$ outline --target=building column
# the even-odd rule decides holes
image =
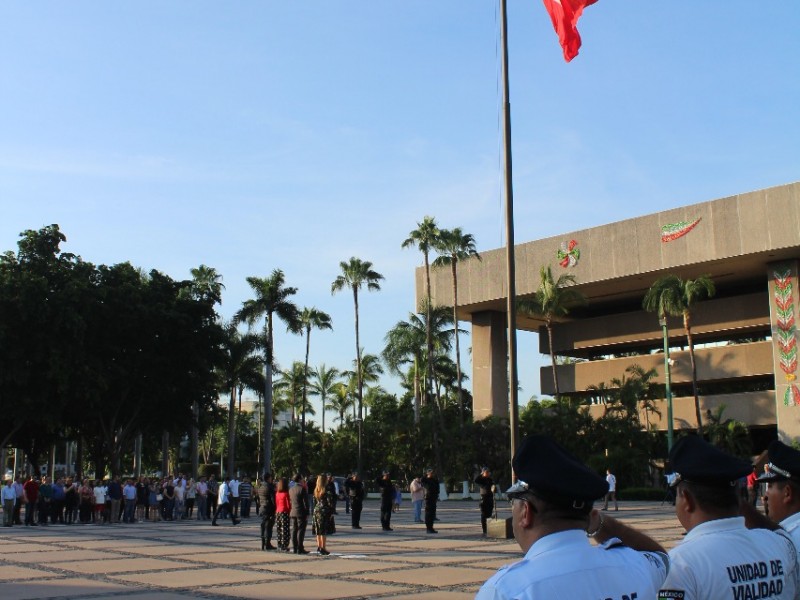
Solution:
[[[505,312],[487,311],[472,314],[472,357],[473,419],[477,421],[489,416],[507,418],[509,413],[508,363],[507,359],[508,351]]]
[[[798,260],[791,260],[770,264],[768,268],[771,328],[773,348],[773,368],[775,383],[777,428],[779,439],[789,445],[794,438],[800,437],[800,371],[798,371],[798,339],[796,322],[800,315],[800,288],[798,284]]]

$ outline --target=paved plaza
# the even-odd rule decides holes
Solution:
[[[472,599],[481,584],[501,566],[519,559],[522,553],[514,540],[482,539],[477,502],[454,500],[439,503],[437,534],[426,534],[424,525],[414,524],[409,502],[392,518],[393,532],[380,531],[378,501],[368,500],[362,518],[362,530],[352,530],[342,505],[336,518],[338,532],[328,539],[329,557],[260,551],[260,518],[249,518],[234,528],[228,520],[213,528],[209,522],[185,521],[98,526],[88,525],[1,528],[1,600],[46,599],[93,599],[177,600],[191,598],[301,599],[376,598],[397,600],[411,597],[441,600]],[[648,533],[669,549],[681,539],[682,530],[670,505],[654,502],[621,503],[620,512],[610,513]],[[316,544],[309,527],[306,547],[314,551]],[[500,517],[510,516],[506,502],[501,502]]]

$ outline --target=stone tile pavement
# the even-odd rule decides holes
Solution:
[[[481,584],[501,566],[519,559],[522,553],[514,540],[483,539],[481,535],[477,502],[454,500],[439,503],[437,534],[426,534],[424,525],[414,524],[411,508],[407,503],[392,519],[393,533],[380,530],[378,502],[367,500],[362,518],[363,530],[353,530],[341,504],[337,520],[337,533],[327,540],[331,556],[285,554],[260,551],[260,518],[249,518],[234,528],[228,520],[213,528],[210,523],[193,521],[108,525],[88,525],[0,528],[0,600],[105,600],[118,599],[153,600],[257,598],[262,599],[339,599],[376,598],[396,600],[414,597],[435,600],[459,600],[473,598]],[[675,518],[672,505],[655,502],[625,502],[614,516],[647,532],[669,549],[681,539],[682,529]],[[309,527],[306,546],[313,551],[316,544]],[[506,503],[500,504],[500,517],[510,516]]]

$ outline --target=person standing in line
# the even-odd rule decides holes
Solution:
[[[137,505],[137,491],[132,479],[127,479],[125,485],[122,490],[124,504],[123,523],[131,524],[136,522],[135,513]]]
[[[755,507],[757,503],[759,486],[758,479],[759,476],[756,465],[752,465],[752,471],[748,473],[746,478],[747,500],[751,505]]]
[[[39,485],[37,478],[32,474],[29,479],[24,485],[24,499],[26,507],[25,516],[25,526],[36,526],[37,524],[35,517],[36,508],[38,503]]]
[[[120,483],[118,475],[114,475],[108,484],[107,491],[107,499],[110,503],[109,512],[109,521],[113,524],[118,524],[120,520],[120,509],[122,497],[122,487]]]
[[[321,473],[317,478],[314,494],[315,502],[313,512],[313,529],[318,545],[317,551],[321,555],[329,555],[326,545],[326,541],[327,537],[330,533],[330,528],[333,508],[331,495],[328,490],[327,485],[327,476]]]
[[[4,516],[4,527],[13,527],[14,508],[16,503],[16,494],[13,485],[13,481],[9,477],[5,482],[0,493],[0,501],[2,504]]]
[[[208,519],[212,517],[215,513],[218,502],[218,491],[219,485],[213,472],[209,477],[207,485],[208,490],[207,507],[206,518]]]
[[[65,488],[65,482],[63,478],[59,476],[53,484],[53,497],[50,516],[53,524],[59,523],[64,525],[64,511],[66,491]]]
[[[676,516],[687,532],[683,541],[669,552],[670,562],[669,572],[658,594],[659,600],[680,598],[710,600],[727,600],[733,598],[770,598],[774,600],[796,599],[798,590],[798,554],[790,536],[784,530],[747,529],[741,512],[739,495],[735,483],[752,470],[749,462],[728,454],[697,436],[691,435],[677,441],[670,452],[670,461],[676,473]]]
[[[218,505],[211,524],[213,526],[217,526],[217,519],[220,513],[226,513],[230,515],[233,526],[238,525],[240,521],[235,516],[232,508],[230,505],[230,494],[229,489],[230,477],[226,476],[218,491]]]
[[[608,485],[608,491],[605,497],[605,501],[604,505],[603,510],[608,510],[609,501],[613,499],[615,509],[613,510],[618,511],[618,506],[616,494],[616,478],[608,468],[606,471],[606,481]]]
[[[201,476],[196,486],[196,495],[195,495],[197,515],[197,520],[207,520],[207,511],[208,489],[205,476]]]
[[[346,493],[350,503],[351,521],[351,525],[353,529],[361,529],[360,523],[360,519],[363,507],[363,501],[365,494],[363,480],[362,482],[359,475],[355,470],[346,481],[345,486]]]
[[[24,495],[24,489],[23,484],[19,475],[17,475],[14,479],[13,485],[16,496],[16,501],[14,509],[14,524],[18,525],[22,525],[21,512],[22,507],[25,502]]]
[[[411,481],[409,488],[411,495],[411,499],[414,511],[414,523],[423,523],[422,514],[422,509],[424,501],[424,497],[425,493],[419,475]]]
[[[306,554],[310,553],[304,547],[304,541],[308,519],[310,513],[309,502],[309,496],[305,480],[301,474],[297,473],[293,479],[294,485],[289,488],[289,498],[291,507],[290,516],[292,527],[291,537],[292,541],[292,549],[295,554]]]
[[[390,477],[389,471],[383,470],[381,477],[377,480],[377,484],[381,491],[380,518],[383,531],[394,531],[391,527],[391,517],[395,494],[395,489]]]
[[[240,483],[237,476],[235,475],[231,479],[229,484],[230,502],[234,516],[237,518],[239,517],[240,502],[240,498],[239,489]]]
[[[276,492],[272,473],[265,473],[264,478],[261,482],[257,490],[261,513],[261,546],[262,550],[274,550],[277,548],[271,544],[272,533],[275,522],[276,507],[275,502],[275,496]]]
[[[239,486],[240,510],[240,514],[242,518],[250,518],[250,509],[252,501],[252,495],[253,487],[249,477],[244,476]]]
[[[65,516],[64,514],[66,524],[71,525],[77,521],[77,517],[79,498],[79,487],[77,482],[70,477],[66,479],[65,488],[65,498],[64,502]]]
[[[482,533],[484,537],[487,535],[487,521],[492,516],[494,509],[494,483],[491,477],[491,473],[488,467],[483,466],[480,473],[473,481],[479,486],[480,498],[479,509],[480,507]]]
[[[42,476],[42,482],[39,488],[39,497],[38,512],[39,524],[47,527],[52,507],[53,489],[50,478],[46,476]]]
[[[436,511],[439,494],[439,480],[435,476],[435,472],[433,468],[427,468],[425,476],[420,480],[425,490],[425,521],[427,533],[439,533],[434,528],[434,522],[436,519]]]
[[[108,512],[106,507],[107,493],[107,487],[102,479],[97,479],[93,491],[95,499],[94,506],[94,514],[95,524],[100,525],[108,522]]]
[[[283,477],[278,480],[276,491],[276,515],[275,526],[276,530],[278,551],[289,553],[290,535],[290,523],[291,503],[289,495],[289,487],[287,478]]]
[[[327,491],[331,494],[332,502],[332,515],[338,514],[337,510],[338,496],[339,492],[338,483],[332,475],[331,473],[326,473],[327,482]]]
[[[668,569],[669,561],[663,548],[651,538],[592,507],[607,492],[607,482],[546,435],[534,435],[524,439],[511,461],[517,482],[506,491],[511,507],[512,526],[515,539],[525,554],[521,561],[503,567],[480,588],[475,600],[535,600],[558,598],[572,600],[623,599],[654,600]],[[710,600],[705,597],[691,597],[695,600]],[[599,544],[593,546],[591,537]]]

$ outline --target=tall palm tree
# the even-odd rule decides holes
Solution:
[[[356,403],[352,395],[350,387],[344,382],[338,382],[333,385],[333,394],[329,405],[332,410],[336,411],[339,416],[339,420],[340,424],[344,424],[345,418],[345,412],[356,404]]]
[[[301,472],[306,472],[306,457],[305,436],[306,414],[305,407],[307,403],[307,392],[309,376],[308,368],[310,349],[310,338],[312,327],[321,330],[332,329],[331,319],[330,315],[314,307],[305,307],[300,315],[300,320],[301,330],[305,333],[306,341],[305,364],[304,372],[302,404],[303,408],[301,415],[301,447],[300,468]]]
[[[335,381],[340,374],[336,368],[327,368],[325,364],[321,364],[318,368],[312,370],[312,378],[309,391],[311,394],[319,397],[322,405],[322,422],[323,444],[325,440],[325,412],[327,409],[327,399],[334,394],[334,386],[339,382]]]
[[[433,217],[425,216],[422,221],[417,223],[417,229],[410,232],[409,236],[402,244],[402,248],[406,248],[416,246],[423,255],[426,283],[426,313],[430,322],[431,298],[430,269],[429,255],[431,251],[435,249],[439,239],[440,231]],[[426,403],[430,393],[433,368],[432,334],[429,328],[426,333],[427,360],[426,367],[425,387],[423,396]]]
[[[284,322],[291,331],[299,331],[299,316],[297,307],[289,298],[297,293],[297,288],[285,286],[285,279],[283,271],[276,268],[268,278],[248,277],[246,280],[255,294],[255,298],[246,300],[234,317],[236,322],[245,322],[251,327],[262,317],[264,317],[265,351],[264,361],[265,365],[264,426],[264,445],[263,449],[264,471],[271,471],[273,410],[273,368],[274,362],[273,321],[275,315]]]
[[[355,318],[356,358],[357,362],[358,384],[358,448],[357,467],[359,474],[362,474],[362,450],[361,446],[362,436],[363,406],[363,382],[360,377],[361,371],[361,352],[359,336],[359,314],[358,293],[365,285],[368,291],[380,291],[380,286],[379,282],[384,279],[382,275],[372,269],[372,262],[364,261],[352,256],[348,262],[340,261],[341,274],[333,281],[331,289],[332,294],[345,289],[352,290],[354,302]]]
[[[660,319],[666,319],[667,315],[674,316],[682,316],[687,340],[691,365],[692,382],[698,430],[698,435],[703,435],[703,429],[697,384],[696,366],[692,333],[692,307],[698,301],[715,296],[715,287],[710,275],[702,275],[693,280],[689,279],[683,280],[674,274],[670,274],[657,280],[649,289],[644,298],[643,303],[644,310],[657,313]]]
[[[222,389],[230,393],[228,415],[228,456],[226,470],[226,474],[234,473],[236,419],[235,413],[237,390],[240,386],[256,379],[261,366],[261,360],[255,353],[258,348],[258,336],[251,334],[241,334],[236,328],[234,324],[228,324],[224,329],[222,361],[219,368],[219,375],[222,385]]]
[[[273,385],[275,394],[280,394],[285,403],[287,408],[291,411],[291,425],[296,426],[298,412],[302,413],[304,400],[303,395],[303,389],[306,383],[304,364],[298,361],[294,361],[289,369],[277,371],[279,375]],[[274,404],[277,406],[277,400]]]
[[[551,266],[543,266],[540,270],[540,284],[532,300],[519,301],[518,305],[520,312],[539,317],[544,319],[547,332],[550,353],[555,395],[557,401],[560,396],[560,392],[557,373],[557,364],[553,344],[552,331],[554,320],[568,315],[571,309],[586,302],[585,296],[580,292],[572,287],[576,282],[575,276],[571,274],[563,274],[554,280]]]
[[[476,249],[475,238],[470,234],[464,234],[461,228],[456,228],[452,230],[441,230],[435,247],[440,254],[433,262],[433,266],[441,266],[450,265],[453,284],[453,323],[457,328],[458,320],[457,312],[458,306],[458,290],[457,267],[458,262],[474,256],[480,261],[480,256]],[[460,426],[463,430],[463,400],[462,377],[460,362],[460,353],[459,336],[455,335],[455,341],[459,418]]]

